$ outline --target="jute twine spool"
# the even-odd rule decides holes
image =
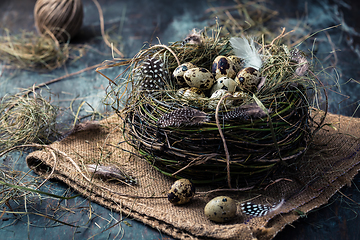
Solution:
[[[37,29],[39,33],[45,35],[49,34],[49,35],[53,34],[58,41],[63,42],[67,42],[77,34],[82,24],[83,16],[83,8],[81,0],[37,0],[34,10],[35,24]]]

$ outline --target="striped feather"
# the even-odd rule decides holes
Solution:
[[[173,111],[169,113],[162,115],[159,119],[157,123],[159,127],[168,127],[172,126],[179,127],[182,125],[195,125],[203,123],[209,121],[209,119],[206,113],[192,108],[182,108]]]

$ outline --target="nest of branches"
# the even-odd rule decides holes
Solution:
[[[217,99],[215,106],[210,104],[215,99],[205,96],[189,98],[179,94],[179,87],[172,73],[181,63],[190,62],[197,66],[211,70],[214,59],[219,55],[226,56],[235,55],[228,38],[222,38],[215,31],[207,35],[205,30],[201,35],[200,43],[176,42],[170,45],[155,45],[140,51],[132,60],[119,64],[129,66],[120,79],[110,81],[111,90],[108,97],[113,100],[113,107],[124,120],[123,128],[125,138],[139,153],[145,159],[163,174],[176,178],[188,178],[197,183],[227,182],[229,186],[235,182],[239,186],[253,186],[269,178],[279,167],[295,161],[306,151],[312,138],[312,121],[309,114],[310,104],[308,91],[318,92],[315,75],[306,74],[309,64],[301,52],[276,43],[276,39],[270,44],[258,43],[257,49],[261,54],[264,63],[259,71],[263,81],[255,91],[245,91],[239,95],[228,93]],[[158,87],[150,89],[145,87],[157,79],[149,79],[144,69],[148,69],[152,58],[162,66],[161,83]],[[125,88],[128,92],[125,102],[121,102],[126,92]]]

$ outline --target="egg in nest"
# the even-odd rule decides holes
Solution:
[[[236,75],[236,73],[233,62],[227,57],[225,56],[218,56],[214,59],[211,72],[215,77],[215,79],[220,79],[218,78],[225,77],[234,78]]]
[[[244,68],[245,63],[244,59],[238,57],[234,55],[232,55],[227,57],[233,64],[233,69],[234,69],[236,73],[240,71],[243,67]]]
[[[217,90],[222,89],[227,91],[231,93],[234,93],[237,89],[238,85],[233,79],[226,77],[222,77],[218,79],[217,79],[215,83],[214,84],[211,89],[210,94],[212,94]]]
[[[247,91],[254,92],[256,91],[258,86],[261,81],[261,76],[259,71],[252,67],[247,67],[238,72],[236,76],[235,80],[238,84],[240,88]]]
[[[188,100],[197,100],[201,98],[205,98],[205,95],[203,91],[198,88],[194,87],[188,88],[190,87],[184,87],[186,88],[181,88],[177,91],[177,95]]]
[[[204,68],[194,68],[187,70],[183,75],[186,82],[190,87],[194,87],[198,88],[202,90],[207,90],[211,88],[215,81],[215,80],[211,72]]]
[[[212,94],[209,100],[208,104],[208,108],[211,109],[216,109],[218,103],[223,96],[229,93],[229,92],[223,89],[219,89],[212,93]],[[219,105],[220,109],[223,109],[225,107],[230,107],[233,105],[233,101],[228,99],[229,98],[225,98],[222,102],[220,106]]]
[[[231,97],[229,97],[229,100],[233,101],[231,102],[233,106],[237,106],[241,105],[248,96],[246,93],[241,91],[236,91],[238,92],[233,93]]]
[[[176,181],[175,181],[173,185],[171,187],[168,193],[168,199],[171,203],[175,205],[179,205],[187,203],[192,199],[195,194],[195,188],[193,184],[187,179],[180,179]]]
[[[184,73],[188,70],[196,67],[195,65],[189,62],[187,62],[178,66],[173,72],[173,76],[176,80],[176,81],[179,86],[183,86],[186,85],[186,82],[184,78]]]

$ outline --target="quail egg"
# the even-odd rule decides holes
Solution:
[[[173,185],[171,187],[168,193],[168,200],[175,205],[179,205],[187,203],[192,199],[195,194],[195,188],[193,184],[187,179],[180,179],[176,181],[175,181]]]
[[[195,65],[189,62],[187,62],[180,65],[173,71],[173,75],[176,80],[176,81],[179,86],[183,86],[186,85],[186,82],[184,78],[184,73],[188,70],[196,67]]]
[[[211,72],[204,68],[194,68],[187,70],[183,75],[186,82],[190,87],[196,87],[202,90],[206,90],[211,88],[215,81],[215,80]]]
[[[250,91],[252,92],[257,90],[257,86],[258,86],[261,80],[260,72],[254,68],[250,67],[247,67],[238,72],[236,76],[235,80],[239,85],[240,88],[244,90]]]
[[[198,88],[194,87],[188,88],[190,87],[184,87],[186,88],[181,88],[177,91],[177,95],[188,100],[196,100],[201,98],[205,98],[205,93],[204,95],[203,91]]]
[[[236,91],[238,92],[233,93],[232,97],[229,97],[229,99],[233,102],[231,102],[233,106],[237,106],[241,105],[244,101],[244,100],[247,96],[247,94],[246,93],[241,91]]]
[[[229,93],[229,92],[223,89],[219,89],[212,93],[212,94],[208,103],[208,108],[211,109],[216,109],[217,105],[219,101],[225,94]],[[223,109],[224,106],[228,107],[232,106],[232,100],[226,99],[225,98],[222,102],[221,106],[220,104],[220,109]]]
[[[218,196],[220,197],[216,197],[207,203],[204,209],[204,212],[207,218],[212,221],[221,223],[222,222],[226,222],[231,220],[236,216],[237,208],[235,201],[229,197],[225,196]]]
[[[221,89],[222,89],[226,90],[231,93],[235,92],[238,85],[233,79],[226,77],[222,77],[218,79],[217,79],[215,83],[214,84],[211,89],[210,94],[213,94],[216,90]]]
[[[240,98],[244,98],[248,95],[247,94],[241,91],[236,91],[238,92],[233,93],[232,98],[236,98],[236,99]]]
[[[236,73],[240,71],[243,67],[244,69],[245,62],[244,60],[234,55],[226,57],[231,61],[232,61],[233,65],[233,67]]]
[[[212,72],[214,75],[216,80],[217,79],[223,77],[235,78],[236,72],[234,69],[233,62],[228,58],[224,56],[218,56],[218,58],[217,56],[213,62],[212,69],[211,73]]]

